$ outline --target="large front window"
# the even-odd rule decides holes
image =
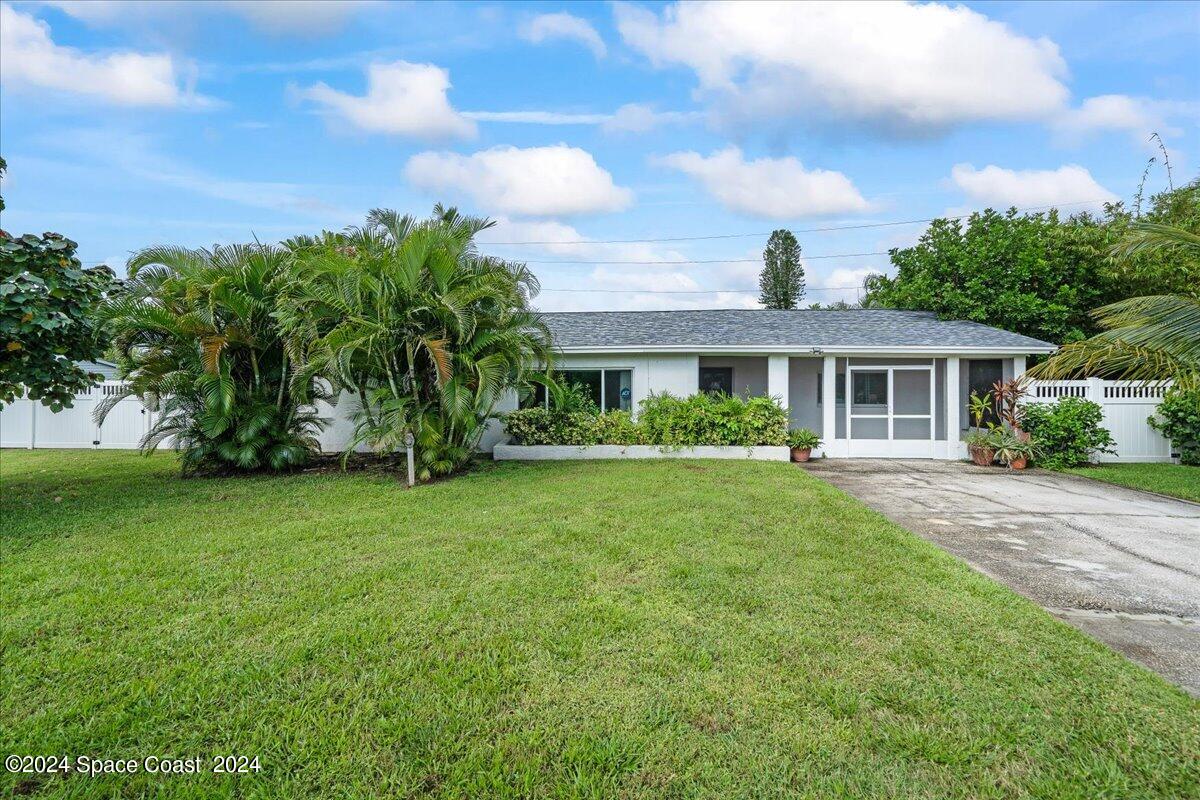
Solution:
[[[573,386],[589,399],[602,411],[630,411],[632,407],[632,371],[628,369],[586,369],[582,370],[563,370],[555,373],[555,378],[562,386]],[[543,387],[538,386],[533,399],[533,405],[548,405],[548,399]]]

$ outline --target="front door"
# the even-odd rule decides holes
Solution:
[[[847,429],[850,456],[928,458],[934,457],[935,415],[936,404],[933,367],[928,365],[880,366],[848,366]]]

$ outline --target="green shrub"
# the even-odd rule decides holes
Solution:
[[[787,444],[787,414],[772,398],[758,397],[745,400],[734,397],[713,397],[702,393],[685,399],[662,393],[642,400],[638,420],[628,412],[615,411],[606,413],[564,412],[539,408],[523,409],[503,415],[504,428],[516,444],[585,446],[600,444],[629,445],[641,444],[674,447],[718,445],[740,446],[783,445]]]
[[[813,449],[820,446],[821,440],[819,436],[813,431],[807,428],[791,429],[787,436],[787,445],[792,448]]]
[[[1185,390],[1176,388],[1169,391],[1157,409],[1156,415],[1149,418],[1148,423],[1170,440],[1174,451],[1179,453],[1181,463],[1200,467],[1200,389]]]
[[[1103,416],[1101,407],[1096,403],[1079,398],[1063,397],[1053,404],[1033,403],[1025,405],[1022,426],[1037,442],[1037,459],[1041,466],[1056,469],[1081,466],[1092,462],[1099,453],[1115,453],[1113,437],[1101,424]]]
[[[651,395],[640,403],[639,423],[646,428],[649,443],[681,447],[715,445],[742,446],[785,445],[787,441],[787,414],[774,399],[767,397],[753,397],[749,399],[700,393],[687,398],[679,398],[667,393]]]

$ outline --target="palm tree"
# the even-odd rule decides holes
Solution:
[[[1182,388],[1200,386],[1200,299],[1199,285],[1192,296],[1161,295],[1130,298],[1098,309],[1092,314],[1104,330],[1091,338],[1062,346],[1049,360],[1029,370],[1030,377],[1051,379],[1096,376],[1138,381],[1173,379]],[[1183,258],[1200,257],[1200,235],[1177,227],[1155,223],[1138,222],[1132,225],[1129,236],[1113,250],[1114,258],[1127,260],[1140,253],[1166,249],[1178,251]]]
[[[194,249],[169,246],[150,247],[133,254],[127,265],[129,277],[122,290],[101,308],[100,318],[112,333],[126,387],[97,407],[96,418],[101,422],[121,398],[135,394],[160,404],[158,420],[140,443],[144,452],[152,451],[169,438],[182,455],[184,472],[212,468],[283,469],[301,464],[318,445],[319,422],[310,404],[321,393],[311,380],[298,380],[273,316],[276,296],[286,274],[286,253],[278,248],[256,244]]]
[[[455,470],[468,459],[503,393],[524,383],[528,374],[553,360],[549,332],[529,304],[539,285],[525,266],[479,255],[473,237],[494,223],[488,220],[464,216],[438,205],[432,219],[422,221],[388,210],[372,210],[363,227],[288,241],[293,257],[293,277],[279,311],[293,357],[303,362],[306,374],[327,376],[337,388],[358,396],[356,435],[347,451],[364,442],[383,453],[402,447],[408,432],[416,436],[421,479]]]

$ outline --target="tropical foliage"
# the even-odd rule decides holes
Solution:
[[[96,383],[101,376],[85,371],[77,362],[99,359],[104,350],[104,341],[93,312],[113,285],[113,272],[106,267],[84,269],[76,256],[76,243],[58,234],[25,235],[15,238],[0,230],[0,402],[10,403],[22,392],[56,412],[72,405],[74,394]]]
[[[1149,424],[1170,440],[1174,451],[1178,453],[1182,464],[1196,466],[1200,466],[1200,388],[1173,388],[1164,398],[1157,408],[1155,416],[1149,418]]]
[[[626,445],[640,444],[670,447],[784,445],[788,443],[787,414],[777,401],[768,397],[741,398],[700,393],[684,399],[665,393],[651,396],[641,401],[636,421],[628,412],[615,411],[604,413],[559,410],[555,408],[527,408],[504,415],[505,430],[518,445],[565,445],[582,446],[603,444]]]
[[[1103,427],[1103,410],[1097,403],[1080,398],[1064,397],[1053,403],[1031,403],[1024,406],[1022,426],[1038,443],[1038,464],[1054,469],[1079,467],[1094,462],[1098,454],[1115,452],[1113,439],[1109,431]]]
[[[422,221],[387,210],[372,210],[364,226],[287,242],[293,261],[292,278],[277,311],[293,356],[301,364],[304,376],[327,378],[335,389],[351,393],[358,401],[356,433],[349,450],[363,442],[379,452],[402,448],[409,433],[416,439],[418,478],[449,473],[462,466],[470,457],[503,393],[522,386],[532,372],[553,362],[550,334],[529,302],[539,285],[525,266],[478,254],[473,237],[493,224],[490,220],[464,216],[438,205],[431,219]]]
[[[101,308],[100,319],[112,332],[120,366],[128,385],[123,393],[107,398],[95,411],[100,420],[125,396],[138,395],[158,404],[157,420],[141,444],[149,452],[168,440],[182,455],[184,472],[266,468],[280,470],[303,464],[318,445],[315,437],[321,426],[310,404],[323,395],[317,382],[295,369],[274,314],[280,290],[287,282],[287,254],[283,249],[262,245],[235,245],[201,249],[154,247],[137,252],[128,262],[129,278],[122,292]]]

